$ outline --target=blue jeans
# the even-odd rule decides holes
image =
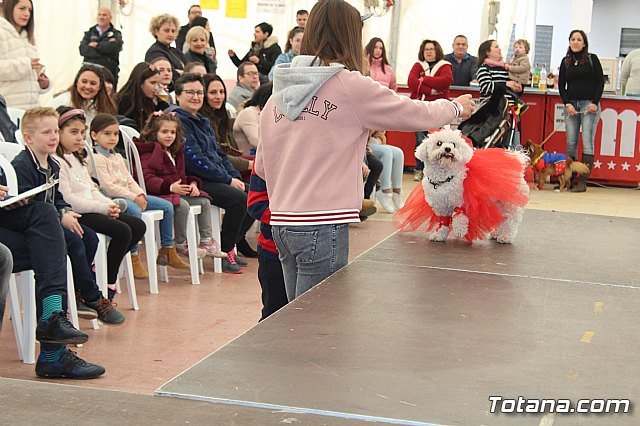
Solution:
[[[370,147],[374,156],[380,160],[383,164],[383,168],[380,177],[381,190],[402,189],[402,182],[404,163],[404,154],[402,150],[395,146],[384,144],[380,144],[370,143]]]
[[[274,240],[278,249],[284,277],[287,297],[290,302],[343,267],[348,263],[349,241],[349,224],[328,224],[326,225],[294,226],[272,226]]]
[[[163,218],[160,222],[159,226],[160,230],[161,247],[171,247],[174,245],[173,232],[173,226],[174,208],[171,202],[158,197],[147,195],[147,210],[159,210],[163,211]],[[127,199],[127,209],[124,213],[141,219],[142,212],[139,206],[132,201]],[[138,253],[138,244],[135,244],[130,251],[134,254]],[[145,232],[155,232],[151,229]]]
[[[583,154],[594,155],[594,139],[601,112],[599,103],[597,113],[593,113],[577,114],[570,117],[566,112],[565,106],[565,121],[567,145],[567,154],[573,158],[577,159],[578,146],[581,126],[582,128]],[[578,112],[586,110],[592,102],[588,100],[569,101]]]

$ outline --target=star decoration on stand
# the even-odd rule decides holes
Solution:
[[[594,168],[598,169],[601,168],[602,163],[598,160],[596,160],[593,164],[593,168]]]
[[[616,163],[615,163],[611,160],[607,165],[609,170],[615,170]]]
[[[628,171],[630,167],[630,166],[631,165],[626,162],[622,164],[622,170],[624,171]]]

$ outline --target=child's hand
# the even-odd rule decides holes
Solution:
[[[192,197],[196,197],[200,196],[200,192],[195,182],[192,182],[190,185],[190,190],[191,188],[190,194]]]
[[[134,202],[137,206],[138,205],[141,210],[141,211],[145,211],[147,207],[147,202],[146,197],[144,194],[140,194],[135,198]]]
[[[61,225],[65,228],[78,235],[82,237],[84,232],[81,226],[77,220],[77,219],[82,216],[74,212],[66,212],[62,217],[61,221]]]
[[[181,179],[177,181],[170,185],[170,191],[177,194],[182,195],[188,195],[191,191],[191,190],[190,186],[185,184],[181,184]]]
[[[120,213],[120,209],[118,205],[116,204],[109,204],[108,207],[107,215],[113,218],[118,218]]]

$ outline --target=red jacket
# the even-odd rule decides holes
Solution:
[[[192,176],[186,176],[184,155],[183,150],[179,150],[177,157],[175,159],[175,165],[159,143],[145,143],[134,141],[139,152],[142,166],[147,193],[167,200],[176,206],[180,204],[180,195],[170,191],[170,185],[180,180],[185,184],[189,184],[194,181],[200,190],[200,196],[211,197],[201,189],[202,183],[199,178]]]
[[[452,68],[451,64],[443,60],[434,65],[431,75],[426,75],[422,62],[416,62],[410,72],[408,79],[408,86],[411,91],[410,99],[421,99],[427,101],[432,101],[438,99],[449,99],[449,89],[453,81]]]

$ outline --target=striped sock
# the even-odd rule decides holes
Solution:
[[[51,315],[55,311],[62,311],[62,297],[59,293],[45,297],[42,302],[43,310],[41,320],[47,320]]]
[[[60,360],[61,356],[66,350],[66,346],[63,345],[54,350],[43,350],[41,351],[44,356],[46,362],[56,362]]]

